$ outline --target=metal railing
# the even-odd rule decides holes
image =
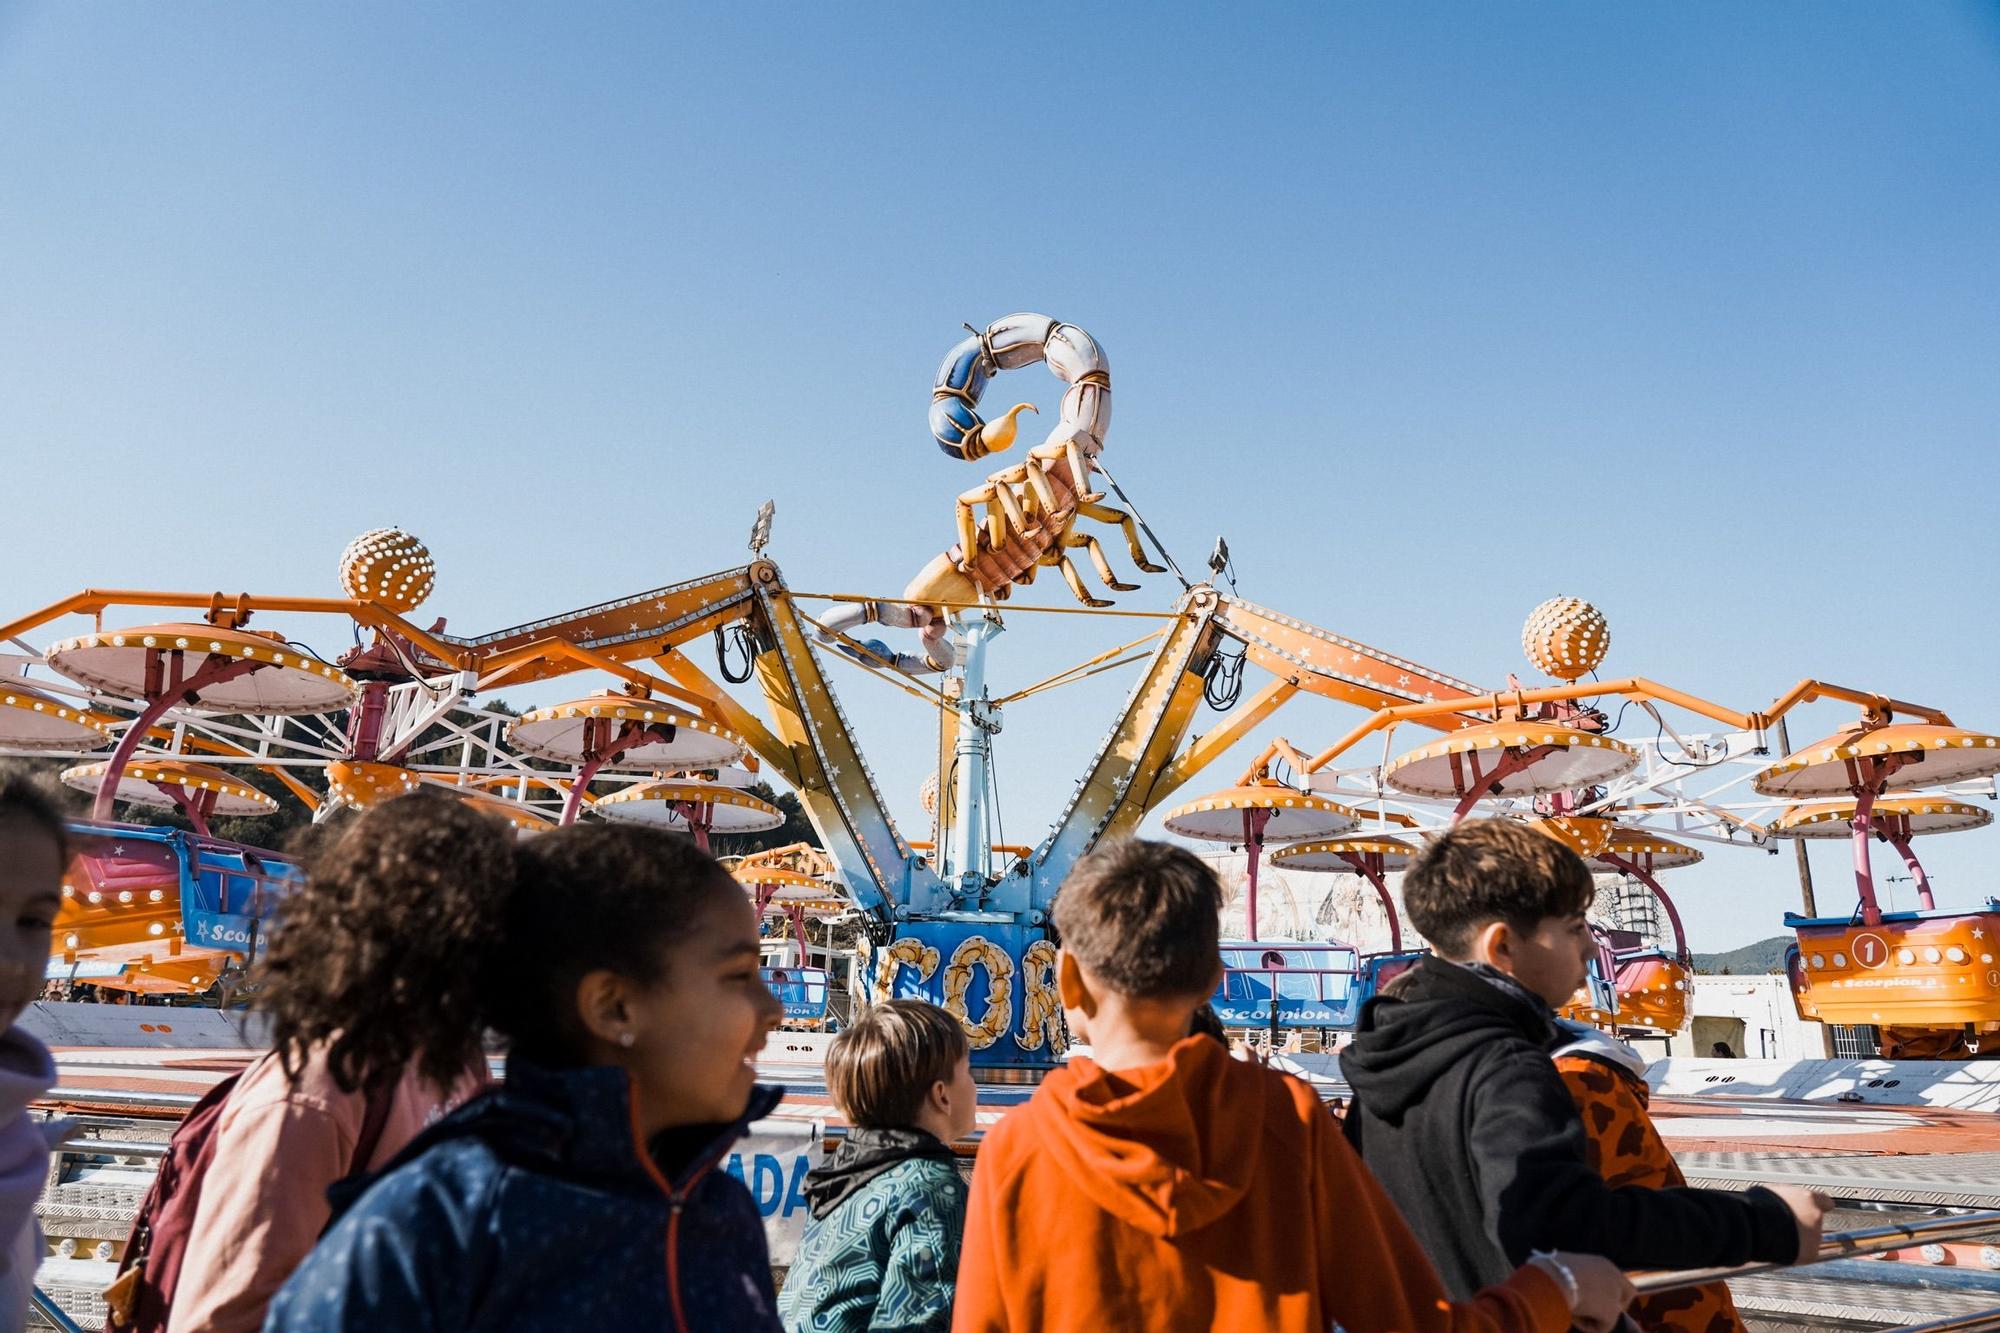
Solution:
[[[1793,1265],[1759,1263],[1702,1269],[1633,1274],[1634,1285],[1642,1295],[1662,1292],[1781,1269],[1805,1267],[1822,1262],[1880,1254],[1924,1244],[1977,1239],[2000,1233],[2000,1210],[1972,1213],[1824,1235],[1818,1255]]]
[[[50,1102],[91,1104],[104,1103],[153,1109],[187,1111],[200,1099],[196,1094],[115,1090],[56,1086],[43,1095],[41,1100]]]
[[[1822,1263],[1878,1255],[1922,1245],[1982,1239],[2000,1234],[2000,1211],[1983,1211],[1948,1217],[1931,1218],[1826,1235],[1816,1256],[1793,1265],[1759,1263],[1702,1269],[1637,1273],[1631,1277],[1641,1296],[1763,1273],[1805,1268]],[[2000,1305],[1991,1309],[1949,1317],[1944,1320],[1903,1328],[1903,1333],[1975,1333],[1982,1330],[2000,1330]]]

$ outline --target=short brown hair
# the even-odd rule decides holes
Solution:
[[[871,1128],[907,1127],[915,1121],[933,1084],[952,1080],[958,1062],[970,1052],[967,1036],[958,1019],[942,1008],[921,1000],[893,999],[858,1008],[854,1021],[837,1035],[828,1050],[824,1070],[834,1105],[856,1126]]]
[[[1205,995],[1213,989],[1220,967],[1219,938],[1222,889],[1211,867],[1187,850],[1167,843],[1124,838],[1106,843],[1079,860],[1067,877],[1052,907],[1062,946],[1091,973],[1118,992],[1140,998]]]
[[[1582,859],[1566,845],[1520,821],[1489,817],[1459,824],[1434,840],[1415,861],[1403,879],[1403,896],[1410,920],[1442,955],[1462,958],[1478,928],[1501,920],[1521,933],[1531,933],[1548,918],[1570,918],[1583,914],[1594,900],[1594,879]]]

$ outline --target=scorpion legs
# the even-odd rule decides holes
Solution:
[[[1061,503],[1047,477],[1047,463],[1038,459],[1032,459],[1023,469],[1028,487],[1026,498],[1045,512],[1055,512],[1061,508]]]
[[[979,551],[976,508],[986,502],[988,487],[982,488],[962,494],[957,501],[955,515],[958,539],[959,557],[956,563],[960,572],[969,572],[969,566]]]
[[[958,499],[956,516],[960,549],[959,569],[966,572],[979,551],[979,521],[976,510],[985,508],[986,547],[996,550],[1006,544],[1012,534],[1025,534],[1031,525],[1029,515],[1012,486],[1021,483],[1029,470],[1024,464],[993,475],[979,488],[963,493]]]
[[[1080,502],[1093,503],[1102,500],[1104,493],[1091,491],[1087,488],[1092,474],[1091,461],[1084,454],[1072,435],[1063,445],[1063,456],[1069,465],[1072,481]]]
[[[1113,591],[1136,591],[1140,585],[1125,583],[1118,580],[1100,544],[1096,538],[1087,534],[1072,532],[1065,535],[1062,543],[1065,548],[1085,550],[1102,581]]]
[[[1094,608],[1110,606],[1111,600],[1097,598],[1091,595],[1083,583],[1081,576],[1072,561],[1058,550],[1050,553],[1056,558],[1047,562],[1054,564],[1059,570],[1073,593],[1084,605]]]
[[[1135,521],[1129,513],[1092,501],[1084,501],[1077,506],[1078,516],[1119,526],[1126,538],[1131,555],[1140,570],[1150,573],[1166,572],[1163,566],[1154,564],[1148,559],[1141,543]]]

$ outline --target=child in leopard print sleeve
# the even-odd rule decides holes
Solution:
[[[1587,1159],[1612,1188],[1633,1185],[1654,1188],[1685,1187],[1684,1176],[1650,1119],[1643,1061],[1630,1048],[1592,1027],[1558,1018],[1562,1033],[1552,1053],[1560,1077],[1575,1103],[1585,1131]],[[1638,1298],[1627,1312],[1641,1329],[1689,1333],[1746,1333],[1725,1283],[1664,1292]]]

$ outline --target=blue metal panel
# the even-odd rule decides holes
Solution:
[[[1002,922],[986,923],[946,920],[905,922],[898,928],[896,940],[912,939],[936,953],[924,955],[930,967],[905,962],[895,968],[887,998],[917,998],[948,1008],[973,1029],[993,1018],[996,998],[991,969],[976,960],[976,941],[982,940],[1005,955],[1010,966],[1000,1003],[1009,1013],[1005,1027],[988,1042],[975,1035],[971,1061],[978,1067],[1048,1068],[1061,1063],[1061,1050],[1054,1049],[1044,1033],[1039,1043],[1027,1028],[1031,987],[1042,983],[1043,977],[1030,977],[1023,958],[1031,946],[1047,937],[1043,929]],[[963,991],[950,986],[954,967],[962,968]]]
[[[825,969],[802,967],[765,967],[760,970],[765,984],[780,1001],[787,1021],[819,1022],[825,1019],[828,1007],[829,978]]]
[[[1344,944],[1283,941],[1224,941],[1221,951],[1225,972],[1210,1003],[1225,1026],[1352,1029],[1364,997],[1363,972],[1357,950]]]

